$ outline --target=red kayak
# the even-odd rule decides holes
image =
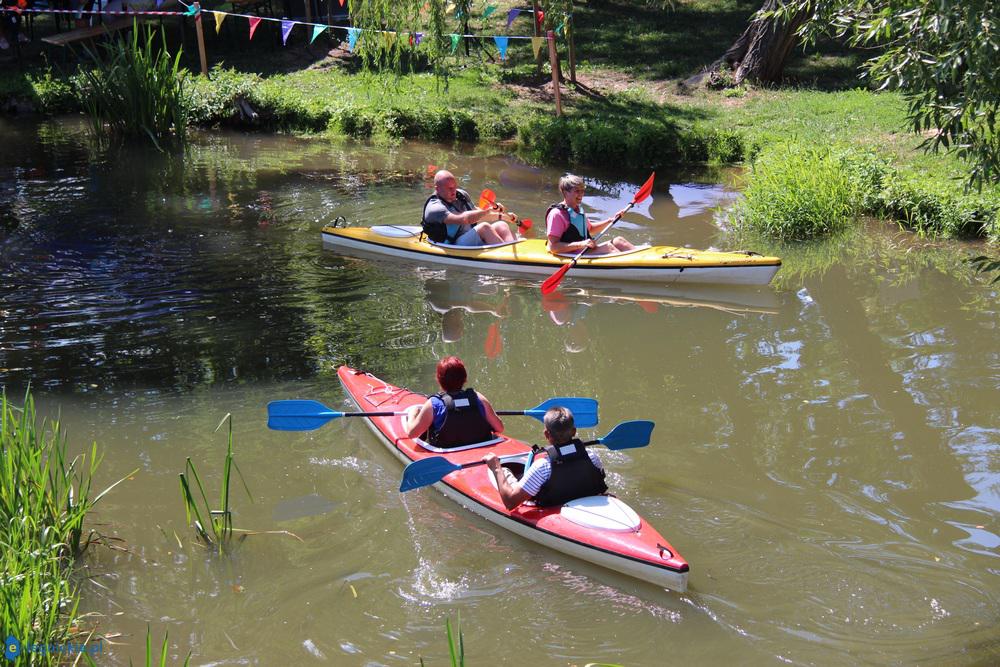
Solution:
[[[486,466],[479,465],[446,473],[433,486],[449,498],[482,517],[525,538],[598,565],[679,592],[686,591],[689,566],[664,537],[621,500],[609,495],[581,498],[561,506],[539,507],[529,502],[508,511],[501,501],[493,475]],[[416,439],[403,436],[400,415],[364,417],[365,421],[386,446],[405,464],[442,456],[453,465],[476,463],[489,451],[495,453],[504,465],[525,463],[531,448],[529,444],[503,436],[489,442],[465,448],[436,450]],[[368,373],[343,366],[337,370],[340,380],[347,394],[362,412],[398,412],[425,401],[428,396],[388,384]]]

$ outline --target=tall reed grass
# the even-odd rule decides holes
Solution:
[[[734,207],[732,213],[735,224],[770,238],[781,241],[800,241],[829,236],[844,231],[852,225],[861,211],[861,192],[842,156],[827,148],[783,144],[765,149],[754,163],[743,198]]]
[[[233,435],[231,414],[227,414],[217,427],[216,433],[224,424],[228,424],[227,452],[224,460],[223,471],[223,478],[220,490],[219,509],[212,510],[204,486],[190,457],[186,458],[185,471],[179,475],[182,499],[184,503],[187,522],[194,527],[199,537],[213,549],[220,552],[224,550],[232,537],[233,527],[230,500],[230,486],[233,470],[238,474],[248,497],[252,501],[252,497],[241,472],[233,457]]]
[[[4,392],[0,401],[0,564],[0,628],[23,643],[41,644],[60,643],[67,639],[77,614],[78,595],[69,578],[69,570],[75,558],[98,538],[93,532],[84,537],[84,519],[96,503],[122,480],[93,495],[92,480],[101,460],[95,442],[88,453],[69,459],[66,440],[57,421],[37,422],[34,401],[28,392],[20,409],[11,403]],[[27,656],[29,661],[46,660],[44,656]]]
[[[146,137],[160,150],[168,141],[183,142],[186,137],[190,100],[184,90],[184,71],[180,68],[181,48],[172,59],[167,49],[165,33],[160,29],[161,44],[156,46],[156,30],[134,23],[129,36],[118,37],[97,49],[85,49],[94,65],[94,69],[84,69],[84,85],[81,91],[81,101],[96,135],[100,137],[111,135],[129,138]]]

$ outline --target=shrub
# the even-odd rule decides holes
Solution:
[[[795,241],[823,237],[847,229],[860,211],[857,188],[839,156],[829,149],[781,144],[765,150],[754,164],[747,185],[744,198],[733,207],[734,223],[776,240]]]

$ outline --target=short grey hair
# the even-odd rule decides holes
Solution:
[[[568,408],[562,407],[553,407],[546,412],[543,419],[544,426],[551,436],[559,445],[569,441],[575,434],[575,421],[572,413]]]
[[[585,187],[584,181],[581,177],[571,174],[566,174],[559,179],[559,189],[563,192],[570,192],[576,190],[576,189]]]

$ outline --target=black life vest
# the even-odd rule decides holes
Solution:
[[[588,227],[586,231],[586,236],[582,235],[580,231],[572,221],[572,213],[569,208],[564,202],[559,202],[548,207],[545,218],[547,223],[549,213],[554,209],[558,209],[565,213],[570,222],[567,226],[567,228],[560,237],[560,241],[566,243],[572,243],[591,238]]]
[[[488,441],[494,438],[494,432],[482,412],[479,399],[474,389],[468,388],[462,391],[451,393],[441,392],[435,395],[445,404],[445,418],[439,430],[434,429],[433,424],[428,430],[428,442],[436,447],[447,448]]]
[[[569,444],[558,446],[549,446],[545,448],[549,458],[551,467],[551,476],[542,486],[534,501],[541,506],[561,505],[574,499],[606,493],[605,472],[593,464],[583,443],[578,439],[573,439]],[[564,454],[561,450],[568,445],[572,445],[576,448]]]
[[[421,225],[424,232],[431,241],[438,243],[445,243],[454,244],[460,235],[470,227],[466,225],[448,225],[441,221],[430,222],[426,218],[426,208],[432,200],[440,201],[449,212],[459,213],[475,209],[469,196],[462,190],[457,190],[455,203],[450,204],[443,201],[436,193],[431,195],[425,202],[422,212],[422,218]]]

